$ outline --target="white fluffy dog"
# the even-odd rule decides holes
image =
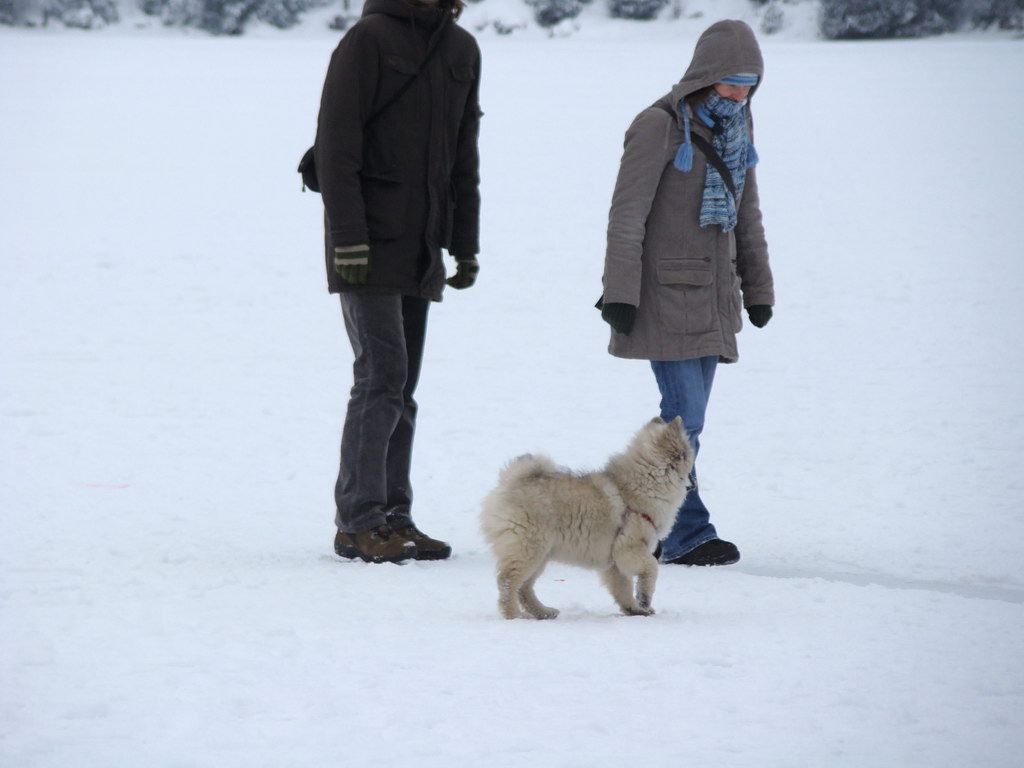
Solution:
[[[689,486],[688,477],[695,458],[679,417],[666,424],[658,417],[642,427],[624,452],[611,458],[603,471],[579,474],[558,467],[546,456],[525,455],[514,460],[500,473],[498,486],[484,499],[481,514],[481,529],[497,560],[500,615],[510,620],[524,613],[538,619],[556,618],[558,611],[539,602],[533,585],[550,559],[603,572],[603,580],[622,612],[628,615],[650,615],[658,565],[652,554],[657,542],[669,533]]]

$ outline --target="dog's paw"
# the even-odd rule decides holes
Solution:
[[[501,617],[508,620],[518,618],[522,615],[518,605],[512,603],[507,601],[499,601],[498,609]]]
[[[625,615],[634,616],[650,616],[655,614],[655,610],[649,606],[645,607],[637,605],[637,606],[622,607],[622,610]]]
[[[540,620],[548,620],[557,618],[559,614],[559,610],[557,609],[545,607],[544,609],[532,613],[533,618]]]

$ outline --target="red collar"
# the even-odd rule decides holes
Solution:
[[[627,508],[627,511],[641,516],[645,520],[657,531],[657,526],[650,516],[645,513],[635,510],[631,508]]]

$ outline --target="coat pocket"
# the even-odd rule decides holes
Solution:
[[[466,66],[452,65],[447,68],[447,74],[445,86],[446,90],[446,98],[451,119],[457,121],[461,120],[470,91],[476,76],[473,66]]]
[[[686,334],[705,333],[715,328],[715,304],[714,281],[710,260],[698,259],[673,259],[659,261],[657,265],[658,298],[659,312],[662,326],[673,333]]]
[[[364,170],[360,175],[362,194],[368,231],[371,239],[383,240],[396,239],[404,234],[406,225],[407,197],[407,189],[402,182],[401,173],[397,171]]]

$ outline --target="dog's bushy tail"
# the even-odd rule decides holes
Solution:
[[[482,504],[480,520],[482,534],[494,552],[515,550],[517,540],[516,528],[521,524],[524,510],[517,500],[517,489],[521,489],[538,480],[557,474],[560,468],[548,457],[526,454],[510,461],[500,472],[497,486],[485,497]]]
[[[506,487],[517,484],[525,480],[535,479],[553,475],[559,472],[557,465],[549,457],[541,455],[525,454],[510,461],[499,474],[499,487]]]

